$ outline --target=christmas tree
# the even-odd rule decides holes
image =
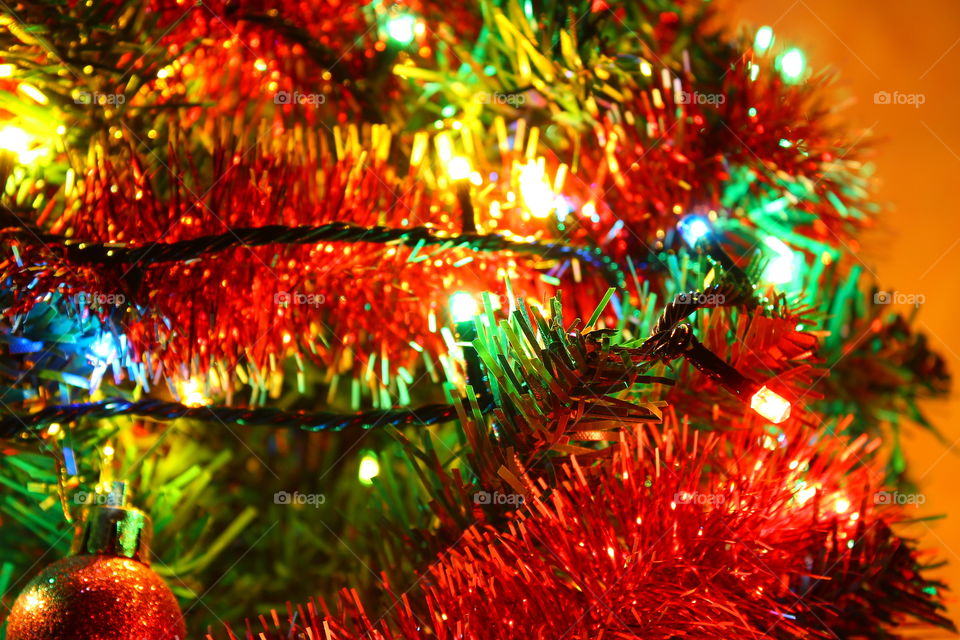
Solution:
[[[711,4],[692,0],[609,1],[483,0],[479,2],[227,0],[59,1],[4,4],[0,10],[0,217],[0,439],[0,586],[8,640],[44,638],[470,638],[897,638],[910,626],[954,628],[943,612],[943,587],[926,573],[935,561],[904,533],[914,491],[900,448],[903,428],[928,428],[917,401],[947,389],[947,368],[856,260],[857,237],[879,211],[861,138],[835,109],[830,78],[767,27],[736,34],[722,26]]]

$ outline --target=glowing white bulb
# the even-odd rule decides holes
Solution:
[[[769,262],[763,273],[763,279],[772,284],[784,284],[792,281],[794,277],[794,262],[791,256],[779,255]]]
[[[779,239],[772,236],[768,236],[764,239],[764,243],[775,252],[775,255],[767,265],[763,274],[763,279],[768,282],[774,284],[783,284],[792,281],[794,277],[794,270],[795,264],[794,253],[789,246]]]
[[[452,295],[450,299],[450,307],[451,315],[455,323],[468,322],[472,321],[479,311],[479,306],[476,300],[471,294],[463,292],[457,292]]]
[[[583,217],[588,218],[593,222],[596,223],[600,222],[600,217],[597,212],[595,204],[592,202],[588,202],[583,205],[581,210]]]
[[[415,38],[417,30],[417,21],[414,16],[407,14],[399,14],[389,19],[386,25],[387,34],[391,40],[404,45],[411,43]]]
[[[776,425],[784,421],[789,417],[791,409],[791,405],[789,401],[767,387],[763,386],[751,397],[751,408],[763,417]]]
[[[456,181],[467,179],[471,176],[472,168],[468,160],[462,156],[454,156],[449,161],[447,167],[448,174],[451,180]]]
[[[17,155],[18,159],[21,163],[29,162],[34,154],[30,149],[32,138],[27,132],[13,125],[7,125],[0,129],[0,149],[9,151]]]

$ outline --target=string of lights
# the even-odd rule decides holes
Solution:
[[[109,243],[79,242],[48,234],[38,237],[50,248],[61,248],[72,264],[154,264],[186,261],[244,246],[252,247],[279,244],[303,245],[326,242],[396,244],[416,248],[426,246],[458,247],[480,252],[497,252],[508,251],[525,255],[533,255],[549,260],[577,259],[601,272],[611,285],[621,286],[625,283],[623,271],[600,248],[578,247],[556,242],[543,243],[510,238],[501,234],[468,232],[448,236],[428,227],[392,228],[378,226],[366,227],[346,222],[334,222],[318,226],[296,226],[271,225],[254,228],[235,228],[222,233],[169,243],[158,242],[132,246]],[[18,235],[27,240],[37,237],[35,233],[14,229]]]
[[[151,399],[132,401],[112,397],[103,401],[50,406],[30,414],[10,414],[0,419],[0,437],[10,438],[52,423],[72,422],[82,418],[105,418],[126,415],[149,418],[158,421],[186,419],[217,423],[282,428],[299,428],[310,431],[340,431],[348,429],[414,425],[427,426],[450,421],[458,416],[456,406],[435,404],[412,409],[403,408],[346,414],[327,412],[286,411],[271,407],[255,408],[212,406],[191,407],[180,403]],[[666,305],[650,336],[638,348],[630,352],[634,364],[645,361],[668,361],[682,357],[743,400],[748,401],[753,409],[772,422],[780,423],[790,415],[790,403],[773,391],[750,380],[714,354],[694,337],[691,325],[682,321],[706,303],[720,288],[715,286],[709,293],[691,292],[679,294],[674,301]],[[485,413],[493,403],[487,378],[474,344],[478,342],[473,322],[478,310],[476,302],[466,294],[455,294],[452,304],[455,308],[458,332],[465,345],[469,384],[475,389]]]

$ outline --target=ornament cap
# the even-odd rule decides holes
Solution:
[[[149,546],[152,533],[152,524],[147,514],[140,510],[127,505],[127,490],[125,482],[113,482],[109,493],[103,496],[104,503],[93,506],[85,514],[80,535],[74,541],[72,551],[73,555],[101,555],[127,558],[138,561],[146,565],[150,565],[150,555]]]

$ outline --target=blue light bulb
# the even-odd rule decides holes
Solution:
[[[687,216],[679,222],[678,229],[686,242],[691,246],[695,246],[699,240],[711,232],[711,228],[707,221],[703,217],[697,216]]]

